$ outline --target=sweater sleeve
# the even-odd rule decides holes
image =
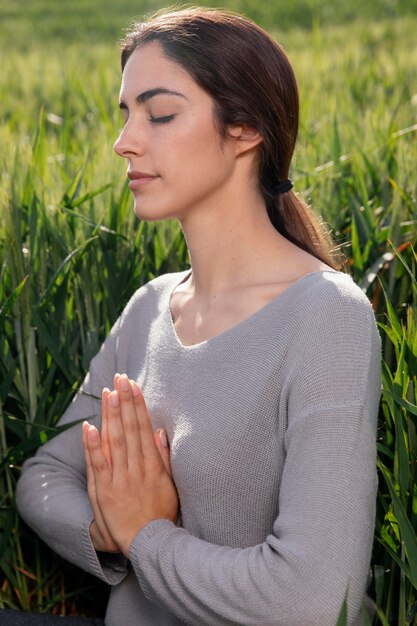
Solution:
[[[70,562],[91,573],[110,584],[116,584],[122,580],[126,574],[126,560],[122,555],[97,553],[90,538],[89,529],[93,516],[86,488],[85,462],[82,444],[82,421],[61,433],[40,448],[35,456],[24,463],[21,475],[17,485],[16,498],[19,512],[28,525],[55,551]],[[114,374],[116,370],[116,355],[122,315],[114,326],[99,352],[92,361],[87,375],[79,391],[59,422],[60,426],[84,418],[99,427],[101,416],[101,403],[99,399],[104,386],[112,387]]]
[[[356,624],[365,593],[372,548],[377,484],[375,462],[376,419],[380,394],[380,341],[370,304],[359,291],[353,290],[353,295],[313,299],[300,318],[294,320],[295,333],[288,357],[293,363],[288,380],[288,423],[285,439],[285,463],[279,491],[279,513],[269,534],[261,544],[242,549],[211,544],[164,520],[153,521],[141,530],[132,542],[129,555],[140,585],[149,599],[165,605],[168,610],[190,624],[207,625],[335,626],[345,596],[348,602],[348,624]]]

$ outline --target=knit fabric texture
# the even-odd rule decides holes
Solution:
[[[103,386],[113,388],[114,373],[125,373],[141,386],[155,427],[167,430],[173,472],[182,510],[178,525],[163,519],[148,523],[133,540],[128,561],[120,555],[95,553],[88,531],[93,516],[86,491],[85,463],[81,440],[81,423],[73,426],[41,447],[24,465],[17,489],[17,501],[22,517],[60,555],[112,585],[105,626],[181,625],[335,626],[345,597],[348,605],[348,624],[360,624],[372,550],[377,482],[375,464],[376,424],[380,391],[380,340],[370,302],[349,276],[329,269],[304,276],[248,318],[216,336],[192,346],[183,346],[176,334],[170,311],[170,295],[188,272],[166,274],[137,289],[90,366],[85,382],[59,423],[86,419],[100,427],[100,397]]]

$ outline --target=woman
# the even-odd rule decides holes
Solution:
[[[338,271],[326,232],[302,201],[292,192],[288,174],[298,128],[298,94],[293,72],[284,52],[264,31],[245,18],[222,11],[191,9],[160,14],[133,27],[123,44],[120,104],[125,123],[114,148],[126,161],[137,216],[146,220],[179,219],[189,248],[192,269],[159,277],[135,292],[92,364],[81,389],[61,423],[85,418],[81,443],[81,425],[74,426],[43,446],[24,466],[18,489],[18,503],[24,519],[56,552],[112,585],[106,625],[225,624],[334,626],[346,598],[349,624],[360,624],[372,546],[376,489],[375,430],[380,388],[380,344],[370,303],[348,275]],[[93,397],[103,392],[102,410]]]

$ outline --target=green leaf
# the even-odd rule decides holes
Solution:
[[[381,281],[379,280],[382,289],[385,297],[386,307],[387,305],[388,318],[390,322],[392,329],[396,334],[397,338],[401,343],[403,334],[401,325],[397,315],[391,303],[387,293]]]
[[[59,278],[63,278],[69,270],[71,261],[81,252],[91,244],[94,240],[98,239],[98,236],[93,236],[81,244],[75,249],[71,251],[61,263],[50,281],[49,285],[41,295],[39,304],[42,306],[47,304],[47,297]]]
[[[405,497],[408,489],[410,476],[409,461],[408,449],[407,445],[406,434],[404,427],[402,413],[398,405],[394,405],[394,414],[393,412],[396,435],[396,450],[398,457],[398,475],[400,487],[400,492],[402,497]]]
[[[384,547],[387,552],[396,563],[406,576],[409,580],[411,575],[409,565],[402,560],[389,545],[386,544],[385,541],[378,537],[375,538],[379,541]]]
[[[392,462],[394,459],[394,455],[392,451],[386,446],[380,443],[377,443],[377,450],[388,457]]]
[[[376,611],[379,619],[380,619],[382,626],[390,626],[390,624],[387,619],[382,610],[378,607],[377,606]]]
[[[60,348],[59,344],[54,337],[52,337],[42,318],[37,310],[34,310],[32,314],[34,323],[36,325],[39,336],[49,351],[56,364],[57,364],[69,383],[73,383],[74,376],[71,372],[71,364],[65,356]]]
[[[340,164],[339,163],[342,152],[341,145],[339,129],[337,117],[338,116],[334,115],[333,122],[332,148],[332,157],[336,165]]]
[[[355,215],[352,215],[351,226],[351,240],[352,254],[355,266],[357,268],[360,270],[363,270],[364,265],[358,232]]]
[[[414,284],[417,285],[417,280],[407,262],[404,258],[400,251],[393,245],[392,241],[388,240],[388,242],[391,246],[393,250],[395,255],[399,260],[402,265],[407,272],[411,279]],[[415,207],[414,210],[415,212]]]
[[[345,598],[339,614],[336,626],[347,626],[347,603],[346,598]]]
[[[372,626],[371,624],[371,620],[370,620],[368,611],[366,608],[366,606],[362,605],[361,608],[361,613],[363,620],[363,626]]]
[[[393,484],[391,472],[378,460],[378,466],[384,477],[388,487],[397,519],[400,531],[402,541],[404,545],[408,561],[408,568],[405,563],[401,566],[400,562],[396,560],[410,581],[415,589],[417,589],[417,541],[415,531],[412,526],[402,502],[397,493]]]
[[[24,278],[8,297],[7,297],[0,308],[0,324],[2,324],[5,317],[11,310],[14,304],[20,295],[28,279],[28,276],[25,276]]]
[[[73,207],[73,202],[78,196],[88,159],[86,157],[82,166],[77,173],[65,191],[61,203],[63,206]]]
[[[29,455],[29,453],[32,453],[41,445],[52,439],[59,434],[80,423],[85,420],[89,420],[96,416],[91,415],[60,426],[50,427],[46,427],[43,424],[40,429],[34,428],[33,434],[27,437],[21,442],[9,450],[6,456],[0,464],[0,467],[11,462],[16,463],[21,461]],[[33,422],[30,426],[34,426]]]
[[[396,403],[397,403],[404,408],[410,413],[417,416],[417,405],[410,402],[406,399],[402,397],[402,390],[400,386],[394,383],[393,388],[393,397]]]
[[[80,206],[87,201],[89,201],[98,195],[102,193],[108,189],[114,186],[114,183],[108,183],[95,190],[87,193],[74,202],[72,202],[72,207],[75,208]]]
[[[390,339],[393,344],[396,348],[399,348],[401,342],[401,338],[399,337],[398,336],[397,332],[390,327],[386,325],[381,322],[377,322],[378,327],[382,329]]]

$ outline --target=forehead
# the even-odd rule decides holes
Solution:
[[[167,88],[191,92],[196,92],[200,90],[197,84],[187,71],[179,64],[166,57],[162,48],[158,42],[151,42],[137,49],[132,53],[127,62],[123,71],[120,95],[125,99],[135,98],[139,91],[144,91],[155,88],[155,86],[162,84]]]

